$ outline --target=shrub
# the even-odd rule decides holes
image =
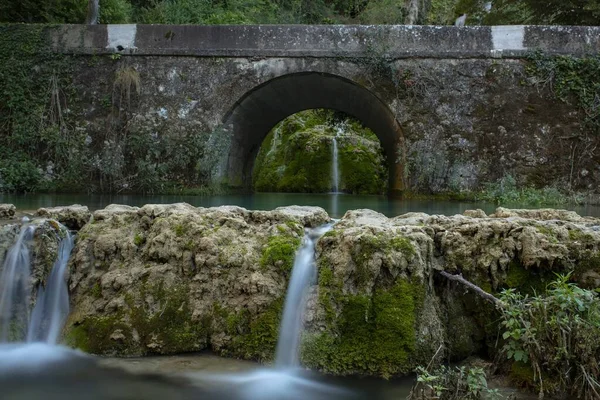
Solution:
[[[531,297],[524,296],[513,289],[503,291],[500,298],[503,303],[501,327],[504,331],[502,336],[505,341],[501,351],[511,361],[532,370],[533,383],[538,389],[541,396],[546,393],[555,393],[568,394],[583,399],[596,399],[600,397],[600,368],[598,364],[600,357],[600,301],[596,293],[579,287],[569,282],[570,275],[561,275],[549,285],[545,294]]]
[[[486,374],[482,368],[476,367],[451,367],[441,366],[431,372],[422,367],[417,367],[417,382],[411,391],[409,399],[414,400],[460,400],[496,399],[500,397],[496,389],[489,389],[487,385]]]

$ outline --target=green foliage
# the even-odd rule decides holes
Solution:
[[[523,0],[524,3],[531,9],[537,23],[548,24],[571,25],[590,25],[592,26],[600,24],[600,0]]]
[[[123,24],[131,22],[133,17],[134,9],[130,1],[124,0],[100,0],[100,23],[105,24]]]
[[[516,205],[522,206],[526,205],[533,206],[553,206],[562,205],[578,201],[577,197],[571,197],[563,193],[559,189],[552,187],[545,187],[540,189],[529,186],[523,187],[519,187],[515,178],[510,174],[505,176],[495,183],[486,183],[482,191],[476,194],[477,201],[486,201],[505,206]]]
[[[402,24],[406,22],[407,12],[405,1],[387,0],[226,0],[100,0],[100,23],[116,23],[213,24],[323,24],[329,23]],[[467,23],[471,25],[535,24],[600,25],[600,0],[494,0],[491,12],[484,12],[484,0],[432,0],[419,5],[418,23],[447,25],[453,23],[455,18],[463,13],[468,13]],[[4,0],[0,5],[0,22],[84,23],[87,2],[83,0]]]
[[[342,305],[341,314],[336,321],[336,326],[331,328],[333,331],[309,335],[304,340],[302,351],[302,361],[309,367],[317,368],[336,374],[367,374],[388,377],[409,371],[410,360],[415,347],[415,317],[423,301],[424,289],[418,284],[414,284],[406,279],[398,279],[392,288],[377,288],[371,298],[363,295],[335,295],[337,301]],[[326,286],[321,286],[329,281],[328,272],[321,272],[319,290]],[[335,292],[335,287],[328,287]]]
[[[33,191],[45,188],[56,173],[69,177],[77,172],[80,166],[74,161],[80,149],[78,144],[81,134],[73,130],[65,117],[65,110],[73,105],[67,103],[67,96],[74,92],[70,75],[71,69],[64,56],[52,52],[45,33],[47,27],[41,26],[37,28],[14,25],[0,25],[0,191]],[[15,51],[15,43],[19,43],[19,51]]]
[[[256,160],[253,172],[254,186],[257,191],[310,192],[328,192],[332,190],[332,178],[331,180],[333,138],[337,131],[336,126],[344,126],[344,134],[337,137],[339,158],[340,190],[345,192],[366,194],[383,193],[386,180],[386,170],[379,142],[375,134],[348,116],[326,110],[308,110],[288,117],[272,129],[264,141]]]
[[[529,62],[526,70],[529,76],[533,78],[535,84],[542,86],[549,86],[557,98],[564,102],[576,105],[584,112],[586,125],[594,135],[600,134],[600,82],[597,78],[600,74],[600,57],[577,58],[570,56],[545,56],[540,53],[535,53],[529,57]]]
[[[580,288],[569,282],[570,275],[560,276],[548,286],[546,293],[531,297],[525,296],[512,289],[503,291],[500,298],[504,305],[501,309],[502,317],[501,324],[504,343],[502,350],[508,360],[530,366],[533,372],[533,379],[540,393],[555,393],[568,394],[584,399],[596,399],[600,390],[599,375],[600,343],[597,339],[600,334],[600,300],[594,292]]]
[[[496,389],[490,389],[487,384],[486,373],[482,368],[476,367],[451,367],[441,366],[431,372],[422,367],[417,367],[416,371],[417,375],[417,382],[410,392],[409,400],[462,400],[499,399],[501,396]]]

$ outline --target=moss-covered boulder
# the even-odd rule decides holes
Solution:
[[[186,204],[148,205],[141,208],[114,205],[95,212],[92,221],[84,226],[79,233],[71,263],[72,311],[66,331],[67,342],[92,353],[124,355],[168,354],[200,350],[209,347],[222,354],[247,358],[266,359],[271,358],[276,341],[281,307],[294,255],[306,228],[329,222],[329,216],[320,208],[306,207],[287,207],[269,211],[249,211],[238,207],[196,208]]]
[[[290,116],[273,128],[265,139],[257,157],[253,172],[254,187],[259,192],[329,192],[333,190],[332,171],[334,138],[338,149],[339,191],[363,194],[380,194],[385,191],[387,174],[381,146],[376,135],[352,118],[335,119],[333,113],[325,110],[308,110]]]

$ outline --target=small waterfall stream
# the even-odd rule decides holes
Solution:
[[[23,226],[15,243],[7,252],[0,278],[0,343],[9,341],[10,338],[14,333],[21,337],[25,335],[27,323],[29,318],[29,310],[28,305],[30,297],[30,253],[27,242],[32,241],[36,226],[30,225]],[[22,332],[14,332],[16,330]]]
[[[344,130],[343,126],[337,124],[336,129],[336,134],[332,140],[332,189],[333,193],[339,193],[339,165],[338,148],[338,144],[337,140],[340,136],[340,135]]]
[[[74,238],[67,229],[65,238],[62,239],[59,246],[58,256],[47,281],[46,287],[40,287],[38,291],[37,300],[31,318],[27,336],[27,342],[45,342],[51,344],[57,343],[59,336],[69,312],[69,298],[67,284],[65,278],[65,274],[69,258],[74,245]]]
[[[295,257],[292,273],[288,287],[277,346],[275,366],[279,368],[299,367],[298,350],[302,328],[302,323],[306,302],[306,296],[308,288],[313,281],[316,274],[315,261],[315,246],[318,239],[324,234],[332,228],[332,223],[310,230],[304,237],[303,242]]]
[[[38,288],[37,297],[33,311],[30,316],[29,307],[32,293],[31,286],[31,259],[28,245],[33,238],[37,225],[24,225],[14,245],[8,250],[0,279],[0,344],[12,341],[43,342],[50,344],[56,344],[69,310],[68,290],[65,275],[67,265],[75,240],[66,227],[62,226],[67,235],[60,241],[57,259],[47,279],[46,285]]]

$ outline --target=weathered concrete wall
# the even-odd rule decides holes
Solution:
[[[525,183],[561,185],[568,180],[578,189],[595,188],[600,179],[597,156],[576,157],[573,149],[583,116],[576,108],[559,102],[548,92],[530,84],[524,70],[524,56],[535,49],[550,54],[590,55],[600,53],[600,27],[523,27],[329,26],[61,26],[48,29],[54,51],[74,56],[74,79],[84,130],[92,146],[106,148],[106,131],[115,110],[108,110],[105,103],[115,96],[115,82],[123,68],[133,69],[139,78],[139,94],[132,90],[130,101],[119,105],[123,134],[147,139],[148,144],[167,136],[196,135],[204,144],[204,153],[196,155],[205,165],[200,178],[241,186],[248,185],[254,158],[264,136],[277,121],[306,108],[334,108],[358,117],[380,137],[390,165],[390,189],[429,192],[472,190],[509,174],[521,175]]]

